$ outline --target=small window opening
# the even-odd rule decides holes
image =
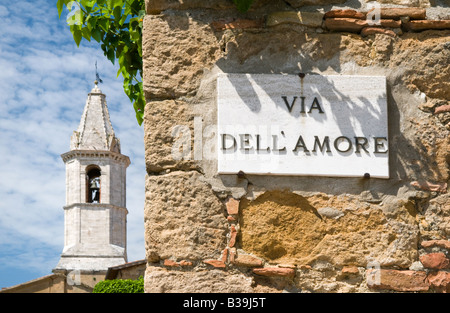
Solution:
[[[92,168],[94,169],[89,170],[87,174],[87,202],[90,203],[100,203],[100,182],[101,184],[100,178],[101,174],[100,169],[96,168]]]

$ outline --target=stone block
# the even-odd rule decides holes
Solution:
[[[282,24],[297,24],[312,27],[322,27],[323,18],[324,14],[319,12],[306,12],[298,11],[300,12],[288,11],[283,11],[281,12],[275,12],[268,15],[266,23],[266,26],[270,27]]]
[[[450,20],[411,20],[411,21],[403,23],[403,24],[407,30],[413,31],[434,30],[439,30],[450,29]]]
[[[228,29],[258,29],[263,28],[264,24],[262,19],[236,19],[238,20],[230,21],[214,21],[210,24],[216,31],[220,31]]]
[[[205,271],[189,271],[169,270],[159,267],[151,266],[147,266],[144,281],[145,293],[248,293],[253,292],[252,283],[253,285],[253,278],[241,273],[232,273],[219,269],[212,269]]]
[[[377,290],[384,289],[405,292],[429,291],[429,286],[427,282],[427,275],[425,271],[399,270],[375,269],[369,269],[366,273],[366,277],[377,277],[374,279],[368,279],[367,283],[369,288]]]
[[[194,148],[193,139],[193,115],[189,106],[184,101],[170,100],[162,101],[148,102],[145,107],[144,120],[144,135],[145,157],[146,168],[149,173],[159,172],[167,170],[179,169],[183,170],[196,169],[197,166],[194,161],[193,148]]]
[[[285,2],[289,4],[290,6],[295,8],[307,6],[318,6],[336,4],[342,4],[346,2],[348,0],[286,0]]]
[[[349,265],[366,267],[369,261],[367,255],[376,255],[382,266],[393,266],[408,267],[418,256],[417,250],[418,230],[414,216],[410,215],[409,208],[400,203],[391,209],[395,217],[388,219],[379,205],[363,203],[358,200],[343,196],[335,197],[321,194],[305,197],[293,193],[277,191],[271,191],[264,193],[252,201],[241,199],[241,206],[239,246],[245,251],[272,263],[312,264],[317,261],[325,259],[334,266],[345,266]],[[318,208],[331,207],[338,209],[342,214],[338,219],[324,218],[319,214]]]
[[[232,1],[222,0],[145,0],[146,8],[146,12],[149,14],[158,14],[165,10],[171,9],[174,10],[204,9],[229,9],[234,7]]]
[[[376,0],[377,2],[381,4],[396,5],[400,5],[410,7],[419,7],[423,8],[430,7],[430,0]],[[374,0],[366,0],[366,2],[369,2]]]
[[[143,85],[146,97],[148,101],[155,99],[172,99],[188,95],[193,95],[199,87],[201,78],[205,69],[210,68],[218,58],[222,56],[219,43],[213,29],[208,23],[199,21],[180,13],[173,13],[159,16],[152,16],[148,15],[144,18],[143,35],[143,71],[144,81]]]
[[[350,275],[354,275],[359,274],[359,269],[355,266],[344,266],[341,271],[341,273]]]
[[[146,180],[145,232],[146,249],[148,262],[154,262],[160,259],[176,259],[201,260],[218,257],[226,246],[226,235],[228,231],[228,224],[224,215],[224,209],[221,201],[217,198],[208,185],[201,180],[202,175],[197,172],[174,172],[164,175],[148,176]]]

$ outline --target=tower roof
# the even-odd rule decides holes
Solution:
[[[95,80],[95,86],[88,95],[80,123],[77,130],[72,134],[70,146],[71,150],[103,150],[116,152],[120,153],[120,141],[115,135],[110,119],[106,101],[106,97],[98,87],[98,82]]]

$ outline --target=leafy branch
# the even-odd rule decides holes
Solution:
[[[142,35],[143,19],[145,15],[145,0],[57,0],[58,13],[60,18],[65,6],[69,13],[66,18],[75,42],[79,46],[83,38],[89,41],[93,39],[99,43],[104,54],[113,64],[118,60],[119,69],[117,75],[123,74],[123,89],[133,105],[138,123],[142,125],[145,102],[142,80]],[[240,12],[246,12],[254,0],[232,0]]]
[[[101,44],[101,48],[107,58],[114,64],[117,59],[119,68],[117,76],[122,74],[124,91],[133,104],[135,110],[138,123],[142,125],[145,100],[142,83],[142,32],[143,18],[145,14],[145,4],[143,0],[58,0],[57,3],[58,14],[60,19],[65,5],[69,12],[66,19],[75,42],[78,47],[83,38],[89,41],[93,39]]]

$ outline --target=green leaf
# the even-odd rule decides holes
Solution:
[[[76,45],[79,46],[80,43],[82,38],[82,32],[80,28],[78,25],[74,25],[72,32]]]
[[[122,7],[118,6],[116,6],[115,8],[114,6],[113,15],[115,20],[120,23],[120,19],[122,14]]]
[[[81,30],[82,37],[89,41],[90,41],[91,37],[91,33],[87,27],[83,27]]]
[[[101,42],[102,38],[102,35],[99,29],[98,28],[94,28],[91,32],[92,39],[93,37],[97,42]]]
[[[57,1],[58,17],[61,18],[61,14],[63,10],[63,4],[64,4],[63,0],[59,0]]]
[[[237,7],[238,10],[243,13],[247,11],[249,11],[248,10],[253,2],[253,0],[233,0],[233,1]]]
[[[113,49],[109,49],[106,54],[109,61],[110,60],[114,65],[115,61],[115,53]]]

